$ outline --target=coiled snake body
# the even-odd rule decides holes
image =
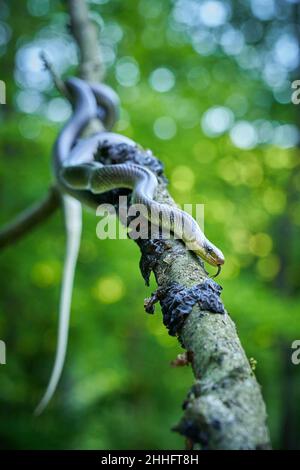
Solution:
[[[89,84],[77,78],[72,78],[65,83],[74,99],[74,110],[73,114],[58,136],[54,149],[54,171],[57,182],[62,192],[65,211],[67,238],[66,255],[61,294],[59,314],[58,342],[54,366],[47,389],[36,410],[39,415],[47,405],[54,393],[61,374],[66,353],[68,335],[72,288],[77,257],[80,243],[81,225],[81,202],[95,209],[99,204],[99,194],[115,188],[128,188],[132,190],[131,201],[132,205],[136,205],[143,216],[153,224],[160,227],[168,232],[173,232],[176,236],[184,241],[186,246],[210,264],[218,267],[218,273],[224,261],[223,253],[207,239],[196,222],[190,215],[179,209],[155,201],[155,195],[158,183],[156,176],[148,169],[139,165],[128,163],[104,166],[100,163],[95,161],[94,156],[98,148],[104,144],[125,144],[136,147],[136,143],[127,137],[115,133],[104,131],[83,139],[77,140],[85,126],[94,118],[99,118],[103,123],[106,129],[110,130],[117,119],[118,103],[118,98],[110,88],[101,84]]]
[[[199,255],[206,261],[215,266],[221,266],[224,262],[224,257],[221,251],[207,239],[194,219],[188,214],[180,209],[156,202],[154,198],[158,182],[156,176],[149,170],[144,167],[130,163],[104,166],[94,160],[95,150],[104,143],[114,144],[123,143],[136,147],[136,143],[130,139],[118,134],[107,132],[101,132],[83,141],[78,145],[72,148],[76,139],[86,124],[93,118],[98,107],[94,100],[98,97],[98,104],[101,103],[101,97],[108,94],[103,92],[102,84],[91,87],[81,80],[73,78],[67,82],[68,87],[75,96],[75,110],[73,116],[62,132],[57,142],[55,164],[57,178],[66,191],[91,205],[97,205],[97,195],[115,188],[130,188],[132,192],[131,200],[132,204],[138,204],[144,216],[152,223],[156,225],[162,225],[163,229],[172,232],[186,243],[187,247]],[[114,97],[111,93],[110,108],[115,108],[113,101]],[[106,105],[110,102],[107,98]]]

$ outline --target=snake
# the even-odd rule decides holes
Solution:
[[[89,121],[93,118],[96,110],[101,106],[115,108],[116,98],[112,95],[112,91],[103,85],[95,85],[91,87],[84,81],[73,77],[67,81],[68,88],[75,99],[75,109],[72,117],[59,137],[56,147],[55,167],[57,178],[64,190],[93,206],[97,205],[97,195],[118,188],[127,188],[132,190],[131,201],[132,206],[138,204],[143,209],[143,215],[152,223],[157,226],[161,224],[163,229],[172,233],[183,241],[194,253],[213,266],[221,266],[224,262],[224,256],[220,249],[208,240],[193,217],[189,214],[182,210],[159,202],[155,200],[158,184],[158,179],[152,171],[143,166],[131,163],[104,165],[94,160],[95,150],[106,144],[126,144],[133,147],[137,147],[136,143],[127,137],[111,132],[100,132],[84,140],[73,148],[75,141]],[[104,103],[103,96],[111,98]],[[99,100],[96,106],[94,101],[97,96]],[[106,113],[111,116],[111,112]]]
[[[137,148],[138,144],[131,139],[118,133],[110,132],[118,117],[119,99],[115,92],[106,85],[87,82],[78,78],[72,77],[65,82],[73,103],[73,113],[59,134],[54,146],[53,159],[53,171],[56,182],[63,196],[67,237],[66,254],[62,285],[59,314],[58,341],[54,365],[47,389],[36,410],[36,414],[40,414],[53,396],[62,372],[67,346],[72,290],[76,263],[80,244],[81,226],[81,204],[94,209],[98,207],[102,194],[113,189],[128,188],[131,192],[130,203],[141,211],[144,218],[167,233],[171,233],[185,243],[186,247],[208,263],[218,268],[217,276],[225,260],[223,252],[208,240],[194,218],[183,210],[155,200],[159,183],[157,176],[149,169],[144,166],[129,162],[110,165],[105,165],[95,160],[95,153],[104,145],[126,144],[130,148]],[[100,119],[105,129],[87,137],[81,137],[83,131],[93,119]]]

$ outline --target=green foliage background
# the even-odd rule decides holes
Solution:
[[[222,297],[236,324],[247,355],[257,360],[256,373],[266,401],[273,444],[276,448],[300,448],[300,366],[291,365],[291,342],[299,338],[300,222],[299,191],[300,187],[299,152],[297,147],[283,148],[270,142],[247,149],[236,148],[227,131],[216,137],[206,135],[200,124],[204,113],[213,106],[230,106],[236,118],[251,122],[260,119],[274,123],[296,123],[298,108],[283,100],[278,100],[259,72],[245,67],[220,48],[201,55],[191,44],[189,33],[172,20],[176,1],[91,1],[94,17],[102,27],[101,38],[107,64],[107,83],[116,88],[122,103],[121,119],[116,130],[129,136],[153,152],[164,162],[170,181],[170,191],[178,203],[205,203],[205,233],[226,254],[226,262],[219,281],[224,289]],[[50,375],[56,343],[57,311],[65,243],[62,216],[58,213],[23,240],[1,253],[0,337],[7,344],[7,364],[0,366],[0,447],[7,449],[150,449],[183,448],[182,438],[169,430],[180,418],[182,403],[193,379],[189,368],[172,368],[169,363],[181,350],[175,339],[168,336],[158,310],[154,316],[145,315],[142,302],[155,288],[153,280],[150,288],[145,287],[138,268],[140,254],[136,245],[127,240],[98,240],[95,234],[97,219],[93,213],[85,211],[83,239],[75,282],[68,354],[62,380],[51,404],[41,417],[35,419],[31,413],[41,397]],[[66,28],[67,16],[61,1],[0,1],[0,32],[6,40],[0,41],[1,79],[7,83],[7,104],[0,109],[1,224],[45,194],[51,182],[51,148],[62,123],[53,122],[53,110],[62,106],[54,87],[42,87],[40,82],[26,86],[24,77],[29,70],[41,74],[37,55],[28,56],[29,64],[20,66],[20,51],[27,45],[39,49],[41,38],[50,44],[53,38],[64,38],[66,44],[72,41]],[[176,84],[162,94],[151,86],[151,73],[162,66],[172,72]],[[237,29],[252,15],[248,2],[230,3],[232,21]],[[40,106],[26,113],[20,92],[27,93],[30,86],[39,93]],[[262,22],[265,34],[276,23],[279,36],[281,21],[294,25],[292,3],[286,2],[290,16]],[[71,52],[69,59],[57,67],[65,77],[77,71]],[[267,49],[264,34],[243,53]],[[165,129],[157,131],[160,117],[166,117]],[[60,53],[58,49],[51,57],[55,65]],[[126,83],[126,72],[133,75],[132,83]],[[247,105],[243,112],[241,97],[246,99]],[[37,99],[35,95],[26,100],[30,102]]]

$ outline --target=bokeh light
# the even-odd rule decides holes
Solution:
[[[154,90],[159,92],[162,93],[166,92],[170,90],[174,87],[175,83],[175,78],[173,73],[169,69],[162,67],[153,71],[150,76],[149,81],[151,86]]]
[[[187,166],[181,165],[176,167],[175,168],[171,174],[171,182],[173,187],[178,191],[187,191],[191,190],[194,184],[195,180],[195,175],[192,169]]]
[[[225,132],[230,128],[233,123],[234,117],[232,111],[228,108],[221,106],[214,106],[206,111],[203,116],[201,122],[202,128],[206,135],[213,137],[219,136]]]
[[[255,147],[258,141],[257,134],[255,127],[250,123],[246,121],[238,121],[233,127],[230,132],[230,137],[234,145],[239,148],[244,149],[251,149]]]
[[[171,117],[167,116],[164,116],[157,118],[154,123],[153,128],[155,135],[162,140],[168,140],[173,138],[176,134],[177,130],[177,126],[175,120]]]
[[[125,286],[123,280],[117,275],[113,274],[113,275],[101,277],[97,282],[95,287],[93,289],[93,293],[94,297],[102,303],[108,304],[117,302],[121,300],[124,295],[125,291]]]
[[[116,68],[116,77],[118,81],[122,86],[127,87],[131,87],[135,85],[139,82],[140,76],[139,68],[138,64],[134,58],[130,57],[123,57],[117,61]]]

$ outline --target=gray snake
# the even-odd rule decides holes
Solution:
[[[136,147],[136,143],[130,139],[115,133],[104,131],[83,139],[77,140],[85,127],[93,118],[99,118],[107,129],[111,129],[117,117],[118,99],[114,92],[107,86],[96,84],[88,84],[78,78],[71,78],[66,84],[74,99],[74,110],[73,114],[60,133],[55,144],[53,158],[55,178],[63,196],[67,235],[66,254],[62,284],[59,314],[58,341],[54,365],[47,389],[35,411],[38,415],[44,410],[54,393],[61,375],[66,354],[68,335],[73,282],[77,258],[80,244],[81,226],[81,202],[88,206],[95,208],[99,206],[99,194],[103,193],[115,188],[128,188],[132,190],[131,201],[132,207],[136,206],[142,211],[142,215],[153,224],[171,232],[184,241],[187,247],[212,265],[218,266],[218,273],[224,261],[223,253],[207,239],[196,222],[191,216],[180,209],[159,203],[155,199],[155,195],[158,184],[155,174],[143,166],[131,163],[127,163],[104,166],[94,159],[95,152],[103,143],[118,144],[125,144]]]
[[[179,209],[155,201],[155,195],[158,184],[156,176],[149,170],[142,166],[129,163],[104,166],[94,160],[94,152],[96,148],[107,142],[111,144],[124,143],[136,147],[136,143],[127,137],[111,132],[101,132],[81,141],[79,145],[72,146],[88,122],[95,117],[102,96],[106,96],[106,107],[110,101],[110,108],[115,109],[115,99],[111,90],[101,85],[90,85],[79,79],[73,78],[67,81],[67,85],[75,99],[75,105],[74,114],[62,131],[57,141],[55,155],[55,170],[58,181],[67,192],[84,202],[92,206],[97,205],[97,195],[116,188],[128,188],[132,190],[131,203],[140,207],[145,217],[156,226],[161,225],[166,232],[171,232],[178,238],[182,239],[190,250],[199,255],[211,265],[220,266],[224,263],[224,257],[221,251],[207,239],[197,223],[190,215]],[[98,96],[98,103],[94,102]]]

